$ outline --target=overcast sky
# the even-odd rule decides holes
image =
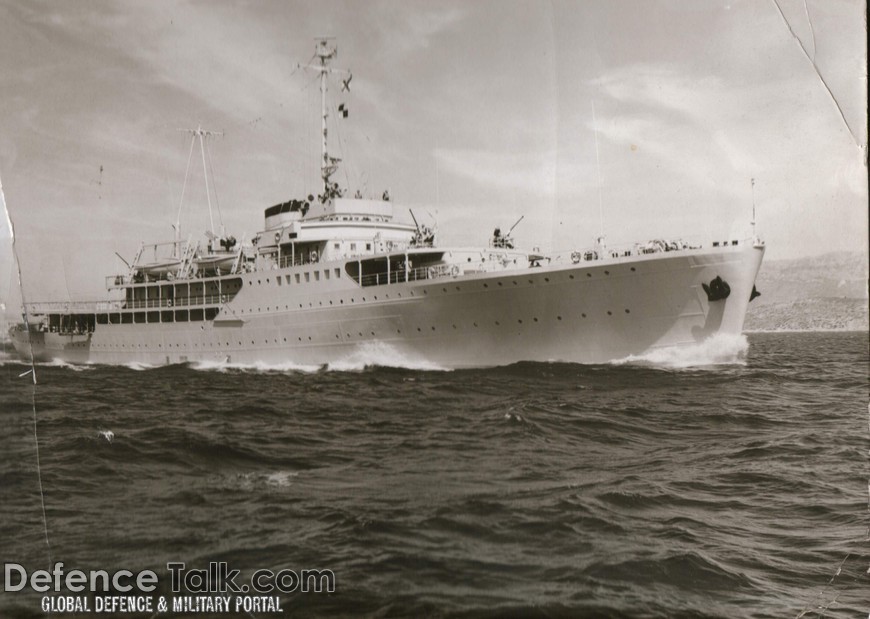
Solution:
[[[768,260],[867,247],[865,4],[857,0],[660,1],[517,2],[513,1],[180,2],[17,2],[0,0],[0,177],[16,237],[28,300],[101,298],[103,276],[124,270],[114,251],[130,260],[141,241],[171,240],[188,158],[189,138],[178,129],[201,126],[224,134],[209,141],[220,211],[228,232],[249,236],[262,227],[264,207],[318,191],[319,97],[314,76],[296,67],[312,58],[316,36],[334,36],[339,52],[335,66],[352,70],[351,93],[334,92],[351,113],[334,128],[335,152],[346,160],[338,182],[377,196],[388,187],[396,202],[437,223],[441,244],[485,244],[494,227],[526,218],[514,233],[521,246],[557,250],[590,246],[602,227],[611,245],[655,238],[729,238],[748,235],[752,204],[750,178],[754,178],[759,231],[768,243]],[[209,224],[200,161],[195,159],[184,202],[183,233],[200,237]],[[7,258],[0,258],[0,279],[13,272]],[[0,243],[9,233],[0,217]]]

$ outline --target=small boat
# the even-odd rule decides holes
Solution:
[[[152,278],[163,278],[178,271],[183,262],[177,258],[171,257],[136,266],[136,271],[141,274]]]
[[[218,275],[230,273],[239,256],[239,252],[218,251],[216,252],[210,252],[194,259],[195,268],[204,275]]]

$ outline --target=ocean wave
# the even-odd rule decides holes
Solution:
[[[36,362],[33,364],[39,367],[46,367],[67,369],[76,372],[88,371],[96,369],[96,366],[87,364],[73,363],[57,358],[55,358],[50,361]]]
[[[652,349],[639,355],[633,355],[610,362],[614,365],[642,365],[675,369],[685,369],[723,365],[746,365],[745,357],[749,347],[748,339],[745,335],[717,334],[699,343],[677,346],[671,346]]]
[[[158,367],[158,366],[150,364],[143,362],[133,361],[129,361],[131,362],[124,363],[123,366],[129,369],[136,371],[144,371],[154,369]]]
[[[278,470],[269,473],[257,471],[258,472],[237,473],[233,475],[223,476],[218,483],[221,487],[250,491],[266,488],[286,488],[293,484],[294,479],[299,475],[298,471]]]
[[[288,361],[277,363],[258,362],[248,363],[238,363],[222,361],[203,360],[189,363],[188,367],[197,371],[213,371],[222,373],[226,373],[231,371],[248,372],[273,373],[283,373],[292,372],[313,373],[320,370],[322,366],[300,364]]]
[[[362,344],[353,352],[342,359],[328,364],[326,369],[334,371],[361,371],[370,367],[382,367],[426,371],[450,371],[450,368],[446,368],[422,358],[411,358],[385,342],[367,342]]]

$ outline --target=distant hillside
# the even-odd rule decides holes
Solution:
[[[859,252],[835,252],[816,257],[763,262],[757,281],[757,288],[763,294],[750,304],[745,325],[746,331],[759,330],[867,330],[870,325],[868,314],[868,270],[867,255]]]

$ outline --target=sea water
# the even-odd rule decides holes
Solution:
[[[256,570],[329,569],[335,576],[335,591],[280,594],[280,607],[293,616],[576,616],[867,617],[870,612],[868,533],[868,333],[765,333],[685,352],[660,351],[606,365],[523,363],[498,368],[451,371],[375,348],[328,367],[191,364],[163,367],[36,364],[37,386],[8,352],[0,360],[0,557],[36,570],[62,560],[68,568],[153,570],[163,577],[170,561],[198,567],[221,561],[248,577]],[[0,616],[41,616],[38,594],[0,593]],[[34,418],[39,442],[39,472],[34,434]]]

